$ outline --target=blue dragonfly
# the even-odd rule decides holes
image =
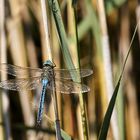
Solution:
[[[47,89],[52,90],[54,89],[53,86],[58,92],[63,93],[69,94],[72,93],[77,93],[81,92],[84,93],[89,91],[90,90],[89,87],[83,84],[77,83],[73,81],[72,80],[71,73],[81,74],[79,75],[83,78],[89,76],[94,72],[90,69],[81,69],[79,72],[79,69],[69,69],[71,70],[65,69],[61,69],[53,68],[56,66],[49,60],[47,60],[44,64],[43,62],[43,67],[42,69],[38,68],[22,67],[9,64],[3,63],[0,64],[0,71],[4,72],[12,76],[16,77],[15,79],[11,79],[3,81],[0,82],[0,87],[5,89],[17,91],[29,90],[33,90],[37,88],[40,84],[40,82],[42,86],[42,90],[41,92],[39,105],[37,117],[37,124],[40,124],[42,117],[44,106],[45,97],[46,91]]]

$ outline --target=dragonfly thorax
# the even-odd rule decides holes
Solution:
[[[52,67],[48,66],[47,66],[43,67],[42,79],[43,78],[44,80],[44,78],[49,80],[50,82],[54,77],[53,71]]]

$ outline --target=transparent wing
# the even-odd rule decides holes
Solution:
[[[2,81],[0,83],[0,87],[5,89],[18,91],[27,90],[32,90],[37,88],[41,83],[41,78],[39,77],[33,77],[35,78],[22,79],[24,78],[20,79],[14,79]]]
[[[26,68],[18,66],[4,63],[1,63],[0,66],[0,71],[8,73],[9,75],[16,76],[19,78],[27,78],[27,76],[30,76],[28,75],[35,77],[41,76],[42,72],[42,69],[37,68],[33,68],[25,67]]]
[[[83,84],[78,83],[71,81],[56,79],[55,78],[55,83],[56,91],[67,94],[76,93],[80,93],[80,92],[84,93],[90,91],[90,88],[87,86]],[[48,87],[49,89],[53,89],[51,86],[51,84],[49,84]]]
[[[91,75],[92,73],[93,75],[93,71],[90,69],[80,69],[82,70],[78,69],[69,69],[71,70],[65,69],[54,69],[56,79],[57,78],[68,79],[72,79],[72,75],[78,74],[76,75],[81,74],[79,75],[83,78]]]

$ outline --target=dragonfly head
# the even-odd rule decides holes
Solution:
[[[55,64],[49,60],[48,60],[44,62],[43,65],[44,66],[49,66],[53,68],[54,66],[55,68]]]

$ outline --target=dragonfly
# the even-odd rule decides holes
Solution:
[[[0,88],[2,88],[15,91],[32,90],[35,90],[41,83],[42,88],[40,98],[37,116],[37,124],[41,124],[40,123],[42,119],[42,116],[44,108],[45,97],[47,89],[52,90],[55,88],[58,92],[63,93],[69,94],[72,93],[77,93],[81,92],[82,93],[89,92],[90,90],[90,88],[88,86],[72,81],[72,73],[79,74],[83,78],[91,75],[94,72],[90,69],[80,69],[82,70],[76,69],[59,69],[55,68],[55,64],[53,63],[49,60],[47,60],[47,61],[43,63],[43,67],[42,69],[38,68],[24,67],[13,65],[5,63],[1,63],[0,66],[0,71],[4,72],[16,78],[2,81],[0,81]]]

